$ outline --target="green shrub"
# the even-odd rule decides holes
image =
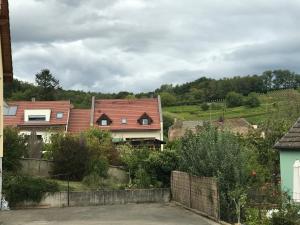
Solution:
[[[201,107],[203,111],[205,111],[209,110],[209,106],[210,107],[207,103],[203,103],[202,105],[201,103]]]
[[[159,151],[159,152],[155,151],[151,152],[148,159],[147,160],[147,166],[148,173],[152,175],[153,179],[154,179],[159,182],[165,187],[169,187],[170,183],[171,172],[179,168],[179,155],[176,150],[171,150],[166,148],[163,152]]]
[[[72,135],[68,134],[65,135],[61,134],[57,134],[52,136],[51,141],[52,142],[50,147],[54,163],[53,171],[54,175],[59,174],[64,174],[61,178],[65,178],[65,174],[68,174],[71,180],[81,180],[84,176],[89,165],[89,161],[88,150],[83,140],[77,136]]]
[[[98,190],[103,188],[104,184],[104,178],[100,177],[97,173],[90,173],[90,174],[84,177],[82,181],[82,182],[90,188],[94,190]]]
[[[140,188],[149,188],[151,186],[152,182],[151,177],[144,168],[139,168],[135,173],[135,177],[133,181],[135,187]]]
[[[17,175],[7,175],[7,173],[4,177],[3,188],[4,193],[7,199],[11,206],[16,206],[16,204],[21,203],[25,201],[30,201],[38,203],[41,201],[45,193],[48,192],[53,193],[59,191],[59,188],[57,183],[40,178],[35,178],[27,176]]]
[[[287,202],[289,203],[283,203],[281,209],[279,209],[279,211],[272,214],[272,216],[270,220],[271,221],[271,225],[299,225],[300,223],[300,206],[293,203]]]
[[[86,174],[96,174],[98,176],[103,177],[107,177],[107,175],[109,164],[107,160],[108,159],[102,158],[98,158],[100,159],[95,159],[90,161],[88,164],[88,168],[86,172]]]
[[[248,107],[251,108],[259,107],[260,105],[260,101],[255,93],[250,93],[246,100],[244,104]]]
[[[5,171],[9,171],[16,172],[21,168],[21,164],[19,160],[22,157],[27,154],[27,150],[26,141],[24,137],[18,135],[18,130],[13,128],[7,127],[4,130],[4,138],[3,136],[4,141],[3,145],[4,149],[3,168]]]
[[[226,100],[226,105],[229,107],[235,107],[242,106],[243,104],[243,96],[241,94],[234,92],[230,92],[226,95],[225,102]]]

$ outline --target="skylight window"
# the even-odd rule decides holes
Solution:
[[[58,119],[62,119],[64,114],[63,112],[58,112],[56,115],[57,120]]]
[[[16,106],[7,106],[9,107],[4,107],[4,116],[16,116],[17,111],[18,107]]]
[[[127,119],[126,118],[122,118],[121,121],[122,124],[127,124]]]

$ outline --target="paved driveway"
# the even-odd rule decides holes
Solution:
[[[151,225],[216,225],[216,224],[191,212],[172,204],[131,204],[127,205],[116,205],[110,206],[88,207],[61,208],[49,209],[21,210],[2,212],[0,212],[0,225],[82,225]]]

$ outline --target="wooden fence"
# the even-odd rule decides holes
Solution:
[[[173,171],[171,178],[171,190],[172,200],[179,203],[188,208],[196,210],[210,218],[219,221],[220,219],[220,209],[219,196],[218,185],[216,179],[212,178],[202,177],[193,176],[187,173],[177,171]]]

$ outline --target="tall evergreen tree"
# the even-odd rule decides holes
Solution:
[[[41,100],[55,100],[55,92],[59,87],[59,80],[58,80],[51,74],[50,70],[46,69],[44,69],[39,73],[34,76],[36,76],[35,80],[39,88],[39,92],[38,99]]]

